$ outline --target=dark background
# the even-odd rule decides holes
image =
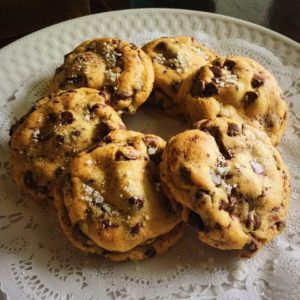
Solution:
[[[69,19],[85,15],[114,10],[133,8],[158,7],[183,8],[217,13],[239,18],[245,20],[267,27],[300,42],[300,0],[174,0],[176,1],[166,0],[155,1],[147,0],[130,0],[128,1],[116,0],[18,0],[0,0],[0,48],[19,38],[27,34],[50,25]]]

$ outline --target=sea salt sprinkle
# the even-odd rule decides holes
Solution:
[[[82,196],[83,201],[84,200],[91,203],[99,204],[103,203],[104,199],[102,195],[96,190],[94,189],[90,186],[84,183],[83,184],[83,189],[86,195]]]
[[[237,79],[238,79],[237,75],[230,73],[226,73],[228,74],[224,74],[223,77],[217,77],[214,79],[215,81],[219,86],[223,88],[229,86],[238,84],[237,83]]]
[[[36,130],[32,132],[32,139],[36,141],[40,140],[39,139],[40,134],[40,130],[38,129],[36,129]]]
[[[116,80],[120,77],[121,73],[117,72],[114,72],[110,69],[109,69],[105,71],[105,75],[107,80],[113,83],[117,81]]]
[[[154,62],[161,64],[165,64],[166,60],[166,58],[164,57],[162,53],[158,53],[154,58]]]
[[[198,55],[207,61],[208,59],[208,58],[205,52],[199,48],[195,47],[194,49],[193,47],[194,52],[198,53],[196,54]]]

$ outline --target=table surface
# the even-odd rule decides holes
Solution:
[[[134,8],[159,7],[164,7],[188,9],[211,12],[231,16],[255,23],[276,31],[300,42],[300,20],[299,16],[300,8],[300,0],[196,0],[178,0],[174,1],[170,0],[131,0],[127,1],[121,0],[42,0],[0,0],[0,48],[23,36],[37,30],[65,20],[91,14],[115,10]]]

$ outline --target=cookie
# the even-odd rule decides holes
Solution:
[[[204,242],[214,247],[225,250],[238,250],[242,256],[251,256],[283,230],[288,211],[290,196],[290,177],[289,172],[280,155],[265,133],[244,123],[224,118],[217,118],[213,120],[204,120],[195,125],[196,129],[185,131],[172,138],[168,143],[164,152],[160,167],[162,187],[168,196],[178,203],[177,209],[181,211],[183,220],[187,221],[198,229],[199,239]]]
[[[55,182],[63,173],[72,157],[82,150],[100,141],[112,130],[125,127],[118,114],[109,106],[104,104],[106,99],[99,95],[97,90],[85,88],[71,90],[58,92],[45,97],[38,101],[28,114],[22,118],[11,128],[10,155],[10,161],[13,177],[23,193],[28,197],[40,201],[45,201],[51,197],[51,191]]]
[[[274,145],[278,144],[283,135],[287,125],[287,106],[282,92],[275,78],[263,67],[251,59],[246,57],[231,56],[229,57],[220,57],[202,67],[184,81],[181,86],[178,95],[183,114],[193,123],[202,119],[212,119],[218,117],[225,117],[245,122],[266,132],[271,139]]]
[[[185,36],[179,36],[177,37],[164,37],[154,40],[143,46],[143,50],[149,55],[152,60],[154,68],[155,78],[154,88],[158,88],[166,95],[170,98],[173,103],[178,103],[177,98],[179,89],[183,80],[197,69],[216,57],[213,51],[207,48],[198,42],[193,37]],[[158,97],[155,102],[160,102]]]
[[[114,261],[141,260],[164,254],[166,252],[179,241],[183,234],[184,228],[183,223],[176,225],[176,227],[169,232],[163,235],[145,242],[143,245],[140,245],[126,252],[107,251],[97,245],[87,236],[83,233],[79,226],[72,226],[63,198],[61,186],[56,189],[55,204],[58,218],[60,225],[69,241],[78,249],[84,253],[90,255],[109,258]]]
[[[50,91],[64,90],[72,88],[85,87],[93,88],[99,90],[106,99],[107,103],[120,113],[126,112],[129,113],[134,113],[139,106],[145,102],[149,95],[153,87],[154,75],[153,67],[150,58],[139,48],[133,44],[114,38],[100,38],[86,41],[65,56],[63,65],[57,69],[50,86]]]
[[[78,228],[96,246],[109,252],[126,253],[144,245],[153,239],[161,238],[162,244],[168,243],[169,238],[163,239],[164,235],[170,234],[181,221],[179,217],[172,209],[168,201],[160,190],[158,169],[158,165],[165,143],[162,139],[156,136],[127,130],[114,130],[98,145],[80,153],[72,161],[64,181],[56,193],[55,202],[57,207],[61,206],[62,201],[70,220],[71,228]],[[58,211],[62,211],[61,207]]]

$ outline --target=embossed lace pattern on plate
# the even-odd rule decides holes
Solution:
[[[201,297],[227,299],[298,299],[300,291],[300,205],[299,201],[300,191],[300,78],[299,69],[300,62],[299,48],[289,44],[287,40],[277,40],[267,31],[259,30],[253,31],[247,25],[208,15],[191,12],[140,10],[137,17],[137,12],[127,13],[124,19],[124,13],[98,15],[57,25],[55,30],[49,28],[5,49],[0,54],[2,68],[0,75],[2,82],[0,90],[1,99],[0,122],[0,238],[0,288],[7,293],[9,299],[125,299],[136,299],[144,297],[152,299],[197,299]],[[289,107],[289,127],[279,148],[290,169],[293,180],[293,192],[290,212],[286,231],[273,241],[251,260],[240,260],[229,253],[216,250],[200,243],[192,230],[188,230],[186,236],[166,255],[146,261],[138,262],[114,263],[106,260],[87,257],[72,247],[63,235],[56,221],[55,214],[51,208],[37,206],[29,201],[24,201],[9,176],[8,155],[8,132],[12,123],[18,118],[40,97],[46,94],[49,80],[55,68],[62,60],[63,55],[80,42],[90,37],[109,35],[127,39],[140,45],[159,35],[189,33],[222,54],[234,54],[250,56],[260,62],[275,75],[284,91]],[[134,118],[127,118],[126,123],[131,128],[159,134],[167,138],[183,129],[181,124],[162,116],[157,116],[156,112],[141,109]],[[171,128],[167,132],[164,128]]]

